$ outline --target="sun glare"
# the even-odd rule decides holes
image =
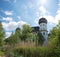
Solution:
[[[47,0],[41,0],[41,5],[45,5],[47,2]]]

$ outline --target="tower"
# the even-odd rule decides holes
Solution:
[[[42,17],[42,18],[39,19],[39,29],[43,36],[45,40],[44,43],[45,46],[47,42],[48,33],[47,28],[47,20],[46,19]]]

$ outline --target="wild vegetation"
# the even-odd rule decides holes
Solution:
[[[60,57],[60,21],[58,25],[57,25],[50,31],[49,35],[48,39],[49,37],[48,42],[46,46],[43,46],[44,40],[44,39],[41,33],[39,32],[36,34],[35,35],[32,31],[33,29],[28,25],[23,25],[22,29],[18,28],[16,29],[15,33],[12,32],[11,36],[6,39],[5,38],[5,33],[1,22],[0,25],[0,56],[3,57],[1,56],[10,57]]]

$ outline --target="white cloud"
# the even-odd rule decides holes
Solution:
[[[46,4],[48,0],[40,0],[41,4],[41,5],[45,5]]]
[[[60,19],[60,10],[57,10],[57,15],[55,17],[56,23],[57,21],[57,24]]]
[[[40,6],[39,8],[41,15],[44,15],[49,14],[49,13],[45,7],[44,6]]]
[[[14,31],[17,27],[21,27],[22,25],[27,24],[26,22],[22,21],[17,22],[13,21],[12,21],[8,23],[4,22],[2,22],[3,26],[3,28],[7,31]]]
[[[46,10],[42,5],[39,9],[42,14],[45,14],[46,12]]]
[[[2,19],[6,21],[13,21],[13,18],[11,17],[3,17]]]
[[[13,11],[5,11],[3,12],[7,15],[13,15]]]
[[[57,26],[55,25],[59,22],[57,21],[59,20],[55,19],[56,18],[50,15],[47,15],[43,16],[43,17],[47,19],[48,22],[47,27],[49,32],[52,28],[52,27]],[[41,15],[40,17],[35,19],[35,21],[34,21],[36,25],[39,25],[38,22],[41,17],[42,19],[42,17]]]
[[[59,19],[60,15],[57,15],[54,17],[50,15],[44,15],[43,17],[46,18],[48,22],[49,23],[56,24],[54,25],[58,24],[58,19],[59,21],[60,19]],[[36,18],[34,22],[37,24],[38,24],[39,19],[42,18],[42,16],[38,17],[40,18]]]
[[[38,11],[36,12],[36,15],[37,16],[36,18],[35,21],[34,20],[35,24],[37,24],[38,25],[38,22],[40,18],[44,17],[44,18],[46,18],[48,22],[48,30],[52,29],[52,27],[56,26],[58,24],[58,21],[60,20],[60,2],[58,3],[58,8],[56,12],[56,15],[55,16],[50,15],[50,12],[45,8],[45,5],[40,5],[39,8],[40,11]],[[59,0],[60,1],[60,0]],[[39,14],[40,13],[40,14]]]
[[[20,20],[22,18],[19,16],[16,17]]]
[[[49,15],[47,15],[43,16],[47,19],[47,21],[51,23],[55,23],[55,21],[53,20],[55,20],[53,16]]]
[[[6,10],[6,11],[1,8],[0,7],[0,11],[4,13],[4,14],[8,16],[13,15],[13,11]]]
[[[10,36],[13,30],[14,32],[16,28],[19,27],[21,28],[24,24],[29,24],[27,22],[21,21],[16,22],[14,21],[10,21],[9,23],[3,22],[2,22],[4,30],[5,28],[6,34],[6,38]]]
[[[6,38],[8,38],[11,34],[13,32],[6,32]]]
[[[57,14],[60,14],[60,10],[57,10]]]
[[[55,13],[57,13],[55,17],[57,24],[60,19],[60,0],[59,0],[58,7],[59,5],[57,12]]]
[[[28,24],[28,23],[23,21],[19,21],[18,23],[17,21],[17,25],[20,27],[24,25],[24,24]]]
[[[53,27],[57,25],[59,20],[60,20],[60,10],[57,10],[57,13],[55,17],[54,17],[50,15],[44,15],[43,17],[47,19],[48,23],[48,30],[49,32],[52,28]],[[38,17],[40,18],[36,18],[34,22],[36,22],[34,23],[38,25],[38,22],[41,17],[42,19],[42,16]]]
[[[8,23],[3,22],[2,25],[3,23],[3,28],[7,31],[11,31],[16,29],[17,25],[17,23],[13,21]]]
[[[39,6],[43,6],[47,5],[48,1],[49,0],[34,0],[36,1],[36,5]]]
[[[59,19],[60,21],[60,7],[58,7],[58,9],[56,13],[58,13],[54,16],[50,15],[50,12],[46,9],[45,4],[44,6],[43,4],[39,6],[39,10],[41,11],[36,12],[36,15],[37,17],[34,22],[37,24],[38,24],[39,19],[42,17],[46,18],[49,23],[52,23],[56,25],[57,24],[58,24]],[[42,0],[43,3],[47,2],[47,0]],[[60,4],[60,2],[58,3],[59,4]],[[60,5],[57,5],[59,6],[60,6]],[[39,1],[40,0],[38,0],[38,1]],[[40,3],[41,3],[41,2],[40,1]],[[39,15],[39,13],[40,13],[40,14]],[[59,0],[59,1],[60,1],[60,0]]]

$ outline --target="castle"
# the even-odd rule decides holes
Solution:
[[[42,17],[43,18],[40,18],[38,22],[39,26],[31,27],[33,28],[32,32],[35,34],[39,32],[41,33],[45,40],[44,43],[44,45],[46,45],[48,41],[47,37],[48,39],[48,37],[47,24],[47,20],[46,19]],[[21,29],[19,28],[15,29],[17,30]]]
[[[39,31],[41,32],[44,38],[45,39],[44,44],[46,44],[48,40],[47,41],[48,36],[47,25],[47,20],[46,19],[42,17],[43,18],[40,18],[38,22],[39,26],[33,27],[31,28],[34,28],[33,32],[36,33]]]

